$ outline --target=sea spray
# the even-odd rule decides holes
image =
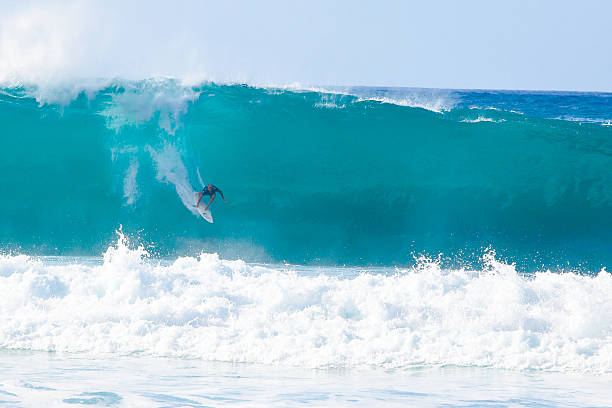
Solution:
[[[485,254],[483,270],[449,270],[432,261],[422,260],[414,268],[378,270],[344,268],[344,274],[333,268],[306,269],[290,266],[264,266],[220,259],[215,253],[167,261],[153,260],[142,246],[132,249],[123,233],[98,262],[75,259],[39,259],[21,255],[5,255],[0,258],[0,347],[7,349],[197,358],[212,361],[243,362],[305,367],[330,368],[366,366],[397,367],[454,365],[589,373],[612,373],[612,306],[609,295],[612,290],[612,276],[604,270],[593,276],[543,271],[526,276],[517,273],[515,267],[496,260],[493,253]]]

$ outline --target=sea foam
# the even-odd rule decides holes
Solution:
[[[245,362],[323,368],[365,366],[393,367],[451,365],[580,372],[612,373],[612,307],[609,295],[612,291],[612,276],[604,270],[593,276],[544,272],[521,276],[514,267],[495,260],[493,254],[486,255],[483,270],[443,270],[437,263],[423,259],[414,268],[383,272],[376,270],[350,270],[339,275],[337,268],[308,273],[293,266],[264,266],[220,259],[217,255],[204,253],[197,257],[180,257],[172,262],[152,259],[142,247],[131,249],[123,235],[97,263],[77,259],[51,262],[22,255],[0,256],[0,348],[85,353],[109,353],[196,358],[212,361]]]

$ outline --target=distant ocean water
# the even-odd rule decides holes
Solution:
[[[605,270],[612,262],[611,214],[612,94],[590,93],[363,88],[281,89],[207,83],[190,87],[170,78],[136,81],[115,80],[47,87],[25,84],[5,86],[0,93],[0,191],[0,363],[6,374],[0,377],[0,401],[8,406],[95,404],[106,406],[312,406],[358,404],[362,406],[416,404],[423,406],[605,406],[612,398],[600,379],[612,378],[612,276]],[[193,195],[203,182],[217,184],[229,202],[214,202],[215,225],[202,221],[193,207]],[[499,394],[491,394],[489,377],[500,380]],[[125,381],[101,381],[110,375]],[[149,378],[138,365],[148,366]],[[38,372],[29,364],[47,367]]]

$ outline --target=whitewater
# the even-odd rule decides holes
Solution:
[[[100,79],[48,86],[25,83],[4,84],[0,93],[0,188],[5,198],[0,203],[0,398],[5,406],[96,404],[104,406],[441,406],[608,406],[612,396],[607,385],[612,371],[612,288],[610,238],[612,199],[610,167],[612,94],[593,93],[352,87],[259,87],[242,84],[187,83],[171,77],[142,80]],[[193,194],[209,181],[222,188],[229,203],[214,202],[215,225],[203,222],[194,207]]]
[[[593,276],[545,271],[532,274],[517,273],[515,266],[496,261],[494,252],[485,255],[483,270],[446,270],[436,260],[422,258],[411,268],[370,268],[251,264],[206,253],[169,260],[152,258],[143,247],[134,247],[120,231],[116,242],[100,257],[33,257],[25,255],[0,256],[0,349],[0,399],[5,406],[63,406],[75,404],[110,406],[407,406],[439,406],[445,404],[467,406],[610,406],[609,378],[612,373],[612,315],[609,294],[612,289],[612,277],[605,269]]]
[[[444,270],[431,260],[422,259],[415,268],[374,270],[347,268],[334,269],[248,264],[242,261],[224,261],[214,254],[203,254],[196,258],[181,257],[173,261],[152,260],[142,247],[130,250],[122,235],[116,245],[109,248],[100,262],[75,259],[71,262],[6,255],[1,259],[0,274],[5,294],[0,303],[3,312],[0,336],[0,346],[7,349],[197,358],[209,361],[241,362],[319,368],[342,368],[371,365],[392,368],[420,365],[450,365],[602,373],[612,373],[612,312],[608,298],[612,287],[612,276],[604,270],[595,276],[542,272],[522,277],[513,266],[500,263],[489,253],[484,270]]]

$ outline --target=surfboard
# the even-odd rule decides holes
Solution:
[[[211,213],[210,209],[206,210],[204,208],[206,207],[206,203],[200,202],[200,204],[197,208],[197,209],[199,213],[207,222],[212,223],[213,223],[212,213]],[[198,197],[198,193],[195,193],[196,204]]]

